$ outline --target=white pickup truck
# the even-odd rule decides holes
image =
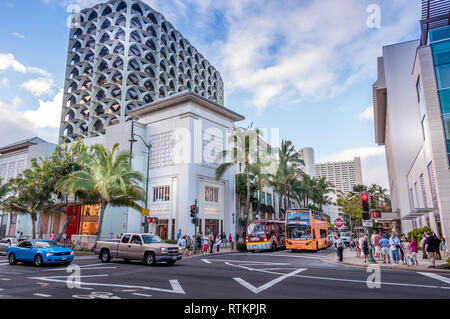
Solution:
[[[125,233],[119,241],[98,241],[96,246],[95,253],[103,263],[107,263],[113,258],[121,258],[128,263],[131,260],[140,260],[144,261],[149,265],[153,265],[158,262],[167,262],[167,264],[172,265],[177,261],[182,259],[181,248],[177,245],[164,243],[159,236],[152,234],[129,233]]]

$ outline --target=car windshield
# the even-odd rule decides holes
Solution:
[[[35,248],[41,248],[54,247],[58,247],[58,244],[56,242],[50,241],[35,241],[34,244]]]
[[[163,242],[161,238],[159,236],[155,235],[142,235],[142,237],[144,244],[161,243]]]
[[[350,237],[350,232],[343,232],[342,234],[341,232],[341,237]]]
[[[290,221],[309,221],[310,219],[310,213],[306,211],[299,211],[297,212],[288,212],[287,215],[287,220]]]
[[[286,237],[289,239],[298,240],[310,240],[311,238],[311,228],[310,226],[302,225],[288,225],[286,229],[287,229]]]
[[[251,235],[264,235],[265,233],[265,224],[263,223],[253,223],[248,226],[248,234]]]

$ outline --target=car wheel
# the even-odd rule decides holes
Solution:
[[[43,265],[43,261],[42,256],[38,254],[38,255],[35,256],[34,261],[34,265],[37,267],[41,267]]]
[[[9,263],[10,265],[14,265],[18,262],[17,261],[15,257],[14,253],[10,253],[9,257],[8,258]]]
[[[169,265],[173,265],[177,262],[175,261],[168,261],[167,264]]]
[[[107,263],[111,260],[111,256],[110,255],[109,250],[105,249],[103,250],[102,250],[100,254],[100,258],[102,263]]]
[[[150,252],[145,255],[145,261],[147,265],[151,266],[155,265],[156,262],[154,253],[152,252]]]

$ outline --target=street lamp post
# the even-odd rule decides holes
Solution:
[[[145,208],[147,211],[148,207],[148,198],[149,178],[150,158],[150,154],[152,146],[150,143],[145,142],[144,138],[138,134],[137,134],[132,131],[132,137],[129,141],[132,145],[138,141],[135,138],[135,136],[139,137],[142,141],[147,149],[147,160],[146,179],[146,183],[145,202]],[[148,219],[144,218],[144,232],[147,233],[148,231],[148,225],[147,220]]]

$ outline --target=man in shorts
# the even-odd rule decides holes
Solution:
[[[431,266],[429,266],[435,268],[435,254],[434,254],[436,250],[436,236],[435,234],[431,235],[429,233],[428,237],[425,242],[425,250],[427,253],[428,259],[431,259]]]
[[[209,244],[209,239],[207,235],[205,233],[205,236],[203,236],[203,253],[204,255],[208,254]]]
[[[395,266],[398,266],[400,257],[399,255],[399,251],[401,244],[400,240],[397,236],[395,232],[392,232],[392,235],[390,239],[389,240],[390,247],[392,255],[392,258],[394,262]]]
[[[376,233],[374,237],[374,241],[373,243],[375,247],[375,254],[376,258],[380,260],[381,258],[381,246],[380,241],[382,237],[381,236],[379,233],[379,231],[376,231]]]
[[[389,244],[389,240],[386,235],[384,237],[380,239],[381,252],[383,259],[383,263],[386,263],[386,259],[390,265],[390,259]]]

